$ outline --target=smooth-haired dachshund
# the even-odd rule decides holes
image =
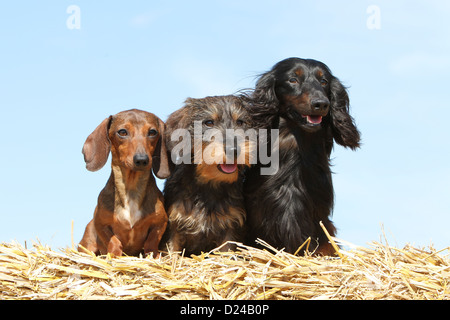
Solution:
[[[253,117],[260,127],[279,128],[279,171],[273,175],[261,175],[258,165],[253,167],[246,178],[245,185],[246,208],[248,217],[249,243],[254,244],[257,238],[261,238],[273,246],[294,253],[309,237],[319,245],[315,253],[332,256],[335,252],[319,224],[321,220],[332,237],[336,235],[336,229],[330,218],[333,207],[334,195],[330,165],[330,156],[334,141],[343,146],[354,150],[360,146],[360,134],[349,112],[349,98],[345,88],[324,63],[312,59],[289,58],[275,64],[271,70],[261,75],[257,81],[255,88],[249,95],[252,102],[250,109]]]
[[[159,243],[165,231],[168,219],[164,207],[163,195],[157,186],[151,170],[160,178],[166,178],[169,174],[169,168],[166,150],[163,137],[165,125],[158,117],[151,113],[134,109],[116,114],[105,119],[89,136],[84,144],[83,152],[87,170],[96,171],[104,166],[111,151],[112,157],[111,163],[112,170],[109,180],[99,196],[93,218],[87,226],[78,250],[82,252],[88,250],[96,254],[105,254],[109,253],[115,256],[125,255],[153,254],[153,258],[159,255],[158,248]]]

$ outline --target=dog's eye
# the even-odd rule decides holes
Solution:
[[[236,123],[238,126],[242,126],[244,123],[244,121],[240,119],[239,118],[236,122]]]
[[[155,129],[150,129],[148,132],[148,136],[151,137],[155,137],[158,133]]]
[[[297,83],[298,83],[298,79],[296,78],[291,78],[290,77],[289,82],[294,84]]]
[[[328,82],[326,79],[322,79],[321,78],[320,83],[322,86],[325,86],[329,83]]]
[[[208,127],[213,127],[214,125],[214,121],[212,120],[207,120],[203,123]]]
[[[128,133],[126,129],[121,129],[117,131],[117,133],[120,137],[124,137],[128,136]]]

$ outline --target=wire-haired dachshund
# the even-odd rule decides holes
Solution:
[[[168,228],[163,246],[172,251],[180,251],[185,250],[185,254],[196,254],[209,251],[229,241],[243,241],[246,215],[244,207],[243,186],[244,171],[250,164],[255,146],[254,140],[247,136],[247,129],[251,127],[251,119],[243,100],[237,96],[222,96],[208,97],[201,99],[187,99],[184,106],[170,115],[166,123],[166,144],[175,166],[171,175],[166,181],[164,191],[165,205],[169,218]],[[221,250],[231,249],[233,245],[227,244]]]
[[[318,247],[316,253],[332,256],[335,252],[319,224],[321,220],[332,237],[336,235],[336,229],[330,219],[333,207],[334,196],[330,166],[330,156],[333,146],[333,140],[342,146],[354,149],[359,147],[360,135],[349,112],[349,98],[345,88],[324,63],[310,59],[290,58],[279,62],[269,71],[261,75],[257,81],[255,89],[250,93],[252,115],[259,126],[270,128],[279,128],[279,171],[273,175],[261,175],[257,165],[250,170],[245,182],[245,191],[249,233],[248,242],[254,244],[255,239],[260,238],[279,249],[284,248],[288,252],[294,253],[309,238],[317,241]]]
[[[124,253],[128,255],[149,254],[158,255],[158,246],[166,228],[168,219],[164,207],[163,195],[157,186],[151,171],[159,178],[166,178],[169,174],[169,168],[166,149],[163,137],[165,127],[163,122],[152,113],[134,109],[116,114],[105,119],[88,137],[83,147],[83,152],[87,170],[96,171],[104,166],[111,151],[112,157],[111,164],[112,170],[109,180],[99,196],[93,219],[87,226],[79,247],[79,251],[88,250],[96,254],[105,254],[109,253],[117,257]]]

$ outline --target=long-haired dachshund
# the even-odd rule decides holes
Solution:
[[[245,137],[245,131],[252,126],[250,117],[242,99],[235,96],[223,96],[208,97],[201,99],[187,99],[184,106],[170,115],[166,123],[166,144],[173,161],[177,163],[171,175],[166,181],[164,191],[165,205],[169,218],[168,230],[166,232],[164,246],[173,252],[185,250],[185,254],[197,254],[209,251],[228,241],[243,241],[245,216],[243,192],[243,172],[250,164],[254,145],[249,137]],[[227,244],[222,250],[231,249],[231,245]]]
[[[165,211],[162,193],[158,188],[152,173],[152,167],[156,177],[165,178],[169,175],[169,166],[163,137],[164,133],[164,123],[152,113],[134,109],[116,114],[105,119],[88,137],[83,147],[83,152],[87,170],[96,171],[104,166],[111,151],[112,157],[111,165],[112,170],[109,180],[99,196],[93,219],[87,226],[79,247],[79,251],[88,250],[97,254],[104,254],[109,253],[119,257],[123,253],[129,255],[148,254],[152,253],[155,258],[158,254],[158,246],[166,227],[168,219]]]
[[[331,255],[335,253],[319,224],[320,220],[333,237],[337,232],[330,218],[332,212],[334,196],[330,166],[330,156],[333,146],[333,140],[342,146],[354,149],[359,147],[360,135],[349,112],[349,98],[345,88],[324,63],[315,60],[295,58],[290,58],[279,62],[268,72],[261,75],[250,97],[252,101],[251,111],[260,127],[279,128],[279,171],[273,175],[260,175],[257,165],[249,171],[245,184],[246,206],[248,218],[249,240],[253,245],[256,238],[260,238],[279,249],[284,248],[288,252],[295,253],[309,236],[319,244],[316,253]]]

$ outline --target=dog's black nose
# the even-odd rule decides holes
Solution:
[[[144,167],[148,165],[149,163],[149,158],[147,154],[135,154],[133,158],[134,163],[136,167]]]
[[[240,147],[238,144],[237,138],[236,137],[232,140],[230,139],[226,141],[225,150],[227,156],[234,156],[236,159],[240,154]]]
[[[330,103],[328,99],[319,99],[311,101],[311,106],[314,111],[326,111],[328,108],[330,104]]]
[[[227,146],[226,149],[226,154],[231,156],[231,155],[235,157],[238,157],[240,153],[240,147],[238,146]]]

